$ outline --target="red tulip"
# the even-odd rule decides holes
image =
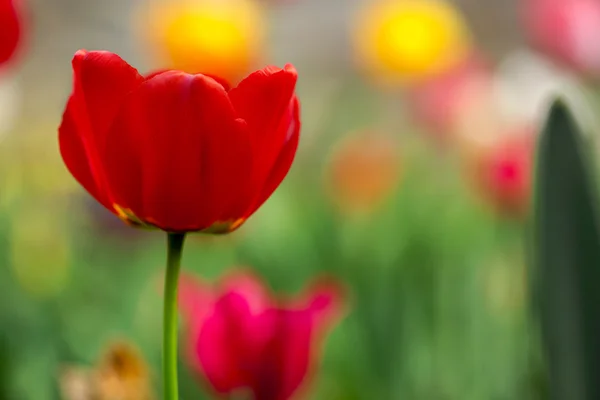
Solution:
[[[19,42],[21,34],[21,25],[13,0],[0,0],[0,65],[10,60],[14,54]]]
[[[600,34],[600,2],[596,0],[523,0],[522,16],[528,38],[532,44],[558,61],[578,71],[593,77],[600,77],[600,48],[597,39]]]
[[[339,288],[331,282],[316,284],[299,299],[285,302],[275,300],[266,290],[258,279],[248,274],[240,274],[228,277],[217,291],[189,276],[183,278],[180,284],[180,304],[188,323],[189,357],[192,365],[199,374],[205,377],[217,394],[225,396],[245,390],[252,394],[254,400],[287,400],[298,394],[300,387],[312,371],[321,339],[326,332],[338,319],[341,314],[341,297]]]
[[[222,80],[200,74],[194,75],[175,70],[163,71],[144,76],[116,55],[108,52],[81,50],[73,58],[74,88],[67,105],[59,131],[60,150],[66,166],[79,183],[104,206],[129,224],[157,228],[171,232],[200,231],[214,233],[225,233],[236,229],[270,196],[286,175],[294,158],[299,138],[299,104],[294,91],[297,77],[294,67],[288,64],[284,69],[269,66],[250,75],[231,90]]]

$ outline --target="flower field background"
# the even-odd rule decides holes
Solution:
[[[63,166],[57,143],[57,129],[72,86],[71,56],[79,49],[115,51],[143,71],[176,68],[224,76],[234,82],[262,65],[293,63],[297,70],[302,124],[299,149],[289,175],[265,205],[238,230],[227,236],[189,235],[182,263],[185,272],[209,282],[219,282],[226,274],[249,270],[272,291],[272,298],[294,298],[321,276],[341,284],[340,314],[314,349],[315,361],[295,398],[326,400],[502,400],[547,398],[547,367],[541,355],[539,328],[531,313],[531,292],[528,277],[528,241],[534,148],[552,93],[562,93],[583,125],[595,134],[600,76],[600,49],[592,38],[600,35],[600,4],[594,1],[522,0],[403,1],[331,0],[224,0],[217,7],[208,0],[192,2],[160,0],[31,0],[17,2],[22,28],[19,47],[12,59],[0,65],[0,400],[147,400],[159,398],[162,324],[162,288],[165,237],[161,233],[128,227],[87,195]],[[181,318],[180,398],[213,399],[209,385],[189,360],[185,339],[190,319]],[[565,33],[558,38],[552,27]]]

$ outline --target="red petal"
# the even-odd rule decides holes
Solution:
[[[225,91],[230,91],[231,87],[231,85],[228,80],[225,79],[215,75],[209,74],[203,74],[213,79],[223,87]]]
[[[111,128],[104,156],[109,183],[118,205],[130,209],[140,219],[169,231],[182,231],[201,230],[224,218],[229,218],[234,201],[245,196],[252,171],[250,144],[244,121],[235,118],[234,111],[223,87],[209,77],[170,71],[158,75],[147,81],[129,96]]]
[[[111,211],[113,211],[112,205],[109,200],[103,188],[99,187],[95,178],[95,173],[90,162],[83,137],[89,137],[90,133],[81,133],[89,130],[87,119],[83,123],[75,119],[82,114],[76,111],[75,99],[71,97],[67,105],[59,130],[59,146],[61,155],[68,170],[73,176],[94,198]]]
[[[217,83],[221,84],[226,91],[230,90],[231,86],[228,81],[223,78],[210,74],[202,74],[209,77],[216,81]],[[165,72],[173,71],[175,70],[164,69],[160,69],[145,75],[146,80],[148,80],[156,76]]]
[[[145,80],[149,80],[163,73],[172,71],[174,70],[166,69],[158,69],[160,70],[155,70],[145,75]]]
[[[297,73],[292,65],[287,65],[284,69],[273,67],[268,67],[262,70],[255,72],[246,78],[236,87],[229,92],[229,96],[238,114],[247,121],[253,138],[253,146],[256,164],[256,174],[257,184],[262,185],[277,158],[282,147],[286,141],[287,131],[279,129],[282,120],[285,116],[294,95],[295,86],[297,79]]]
[[[287,400],[294,397],[299,388],[307,379],[312,360],[313,336],[313,324],[310,312],[286,309],[271,310],[276,316],[277,320],[270,341],[264,350],[262,368],[258,372],[257,381],[254,388],[256,399]]]
[[[12,0],[0,0],[0,25],[1,29],[0,38],[0,64],[1,64],[9,60],[14,54],[20,39],[21,33],[21,28],[19,19]]]
[[[82,107],[87,113],[93,133],[95,145],[102,149],[106,135],[126,95],[139,86],[145,79],[131,66],[117,55],[106,51],[93,51],[89,52],[81,50],[74,55],[73,64],[75,76],[75,84],[74,95],[78,101],[83,102]]]
[[[221,293],[231,293],[239,295],[247,301],[252,314],[258,314],[269,308],[274,306],[269,291],[259,277],[254,274],[251,270],[243,271],[237,270],[221,278]]]
[[[271,195],[288,173],[295,156],[299,141],[300,123],[298,98],[294,97],[288,110],[289,115],[281,120],[277,136],[287,137],[286,141],[280,151],[276,160],[272,166],[268,176],[261,189],[257,199],[250,212],[250,214],[254,213]]]
[[[230,90],[229,96],[239,116],[245,119],[255,134],[262,136],[268,132],[275,130],[293,95],[297,79],[297,73],[292,65],[286,65],[285,69],[270,66],[253,73],[240,82],[238,86]]]
[[[305,297],[305,306],[313,315],[316,331],[322,335],[336,323],[344,314],[347,296],[345,287],[338,281],[332,278],[321,278],[313,283],[307,291]]]
[[[76,53],[73,59],[74,79],[74,90],[68,102],[59,131],[59,140],[61,153],[66,166],[78,182],[93,196],[106,207],[114,212],[112,205],[105,190],[102,167],[99,157],[100,151],[103,145],[107,130],[115,115],[118,108],[126,94],[142,82],[143,78],[139,75],[137,71],[116,55],[108,52],[88,52],[81,50]]]

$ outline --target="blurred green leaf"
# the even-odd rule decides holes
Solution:
[[[592,170],[584,152],[584,139],[569,109],[562,101],[558,100],[552,106],[539,143],[538,155],[534,228],[534,242],[535,280],[545,351],[548,363],[551,398],[577,400],[600,398],[600,316],[598,312],[600,301],[600,232],[598,224],[596,188],[590,175]]]

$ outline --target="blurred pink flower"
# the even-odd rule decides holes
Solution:
[[[531,44],[563,64],[591,77],[600,77],[600,43],[597,39],[600,35],[600,1],[596,0],[522,0],[522,15],[526,33]]]
[[[0,65],[10,60],[14,55],[21,38],[22,30],[21,20],[17,11],[14,0],[0,0]]]
[[[470,112],[467,105],[471,104],[466,97],[477,96],[488,92],[491,85],[491,71],[485,62],[478,56],[471,56],[462,63],[443,73],[408,87],[407,96],[412,117],[416,123],[422,126],[440,139],[447,139],[452,135],[458,120],[462,117],[462,114]]]
[[[483,198],[500,214],[509,217],[521,218],[527,214],[531,194],[532,172],[535,138],[530,132],[533,129],[522,127],[515,133],[510,133],[499,139],[497,143],[479,153],[470,167],[470,171],[475,180],[475,184]]]
[[[316,281],[301,297],[288,301],[279,301],[267,290],[259,279],[251,274],[243,272],[231,275],[224,279],[217,288],[211,287],[197,278],[185,274],[180,281],[180,307],[187,322],[187,336],[190,362],[196,371],[204,376],[218,395],[226,396],[244,390],[249,391],[255,400],[286,400],[297,394],[301,385],[312,373],[322,338],[339,319],[342,309],[342,290],[335,281]]]

